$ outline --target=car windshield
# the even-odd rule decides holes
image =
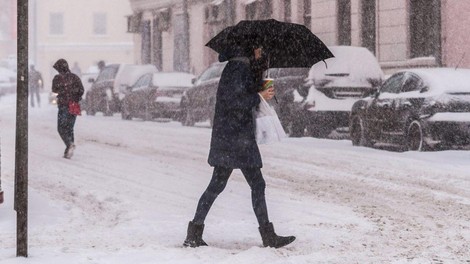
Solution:
[[[118,68],[117,66],[109,66],[105,68],[104,68],[102,72],[99,75],[97,79],[97,81],[100,81],[114,79],[114,78],[116,75]]]
[[[138,79],[132,88],[132,90],[137,90],[143,88],[148,87],[151,81],[152,77],[152,73],[149,73],[142,76],[142,77]]]
[[[300,76],[307,77],[309,73],[310,69],[311,68],[270,68],[264,75],[269,78],[274,78],[274,79],[278,78],[289,77],[295,77]]]
[[[220,77],[223,71],[225,65],[216,65],[212,66],[202,73],[198,80],[196,84],[200,84],[200,83],[211,79],[218,78]]]
[[[383,80],[383,72],[378,61],[372,53],[365,48],[360,47],[342,46],[333,46],[329,48],[335,57],[325,60],[325,62],[319,62],[313,65],[309,72],[308,83],[310,85],[314,84],[315,82],[330,86],[340,86],[336,82],[342,82],[342,78],[349,86],[358,87],[371,87],[371,80],[378,80],[375,82],[380,83],[380,80]]]

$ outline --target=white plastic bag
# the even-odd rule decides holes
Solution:
[[[266,101],[260,94],[261,101],[259,105],[259,108],[256,112],[256,140],[258,144],[266,144],[275,142],[279,142],[283,138],[287,137],[285,132],[275,111]]]

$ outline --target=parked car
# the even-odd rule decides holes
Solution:
[[[275,98],[270,102],[276,111],[283,126],[285,131],[291,136],[295,137],[302,136],[304,131],[305,126],[301,124],[305,123],[299,115],[300,112],[298,108],[299,104],[295,103],[295,93],[302,94],[303,96],[307,96],[308,90],[304,84],[309,72],[310,68],[272,68],[267,71],[267,76],[274,79]]]
[[[0,96],[8,93],[12,93],[16,92],[17,78],[17,73],[13,71],[6,68],[0,67]]]
[[[296,103],[300,105],[297,109],[301,112],[294,114],[307,122],[303,123],[306,127],[307,135],[315,137],[326,137],[334,130],[347,132],[349,127],[349,117],[352,105],[358,100],[375,93],[380,85],[383,81],[384,75],[376,58],[370,51],[363,47],[341,46],[333,46],[329,48],[335,57],[316,64],[311,68],[305,85],[309,87],[307,95],[301,93],[297,90],[294,96]]]
[[[126,87],[135,83],[138,78],[144,74],[157,72],[155,65],[142,65],[120,64],[112,64],[104,67],[104,68],[99,74],[88,92],[86,92],[85,99],[86,111],[88,115],[95,115],[96,112],[101,112],[106,116],[110,116],[117,112],[120,112],[121,108],[121,103],[120,101],[124,95]]]
[[[197,122],[209,120],[212,126],[215,108],[215,102],[217,89],[221,75],[226,64],[226,62],[222,63],[217,62],[209,66],[196,80],[193,87],[184,92],[180,102],[181,112],[180,121],[185,126],[192,126]]]
[[[435,68],[433,69],[414,69],[401,71],[393,75],[383,84],[378,92],[373,95],[356,102],[353,106],[350,118],[350,132],[353,145],[358,146],[372,146],[378,143],[391,144],[403,147],[409,150],[417,151],[466,145],[470,144],[470,69]]]
[[[177,72],[161,72],[157,73],[148,73],[139,78],[135,84],[127,88],[126,94],[122,100],[122,109],[121,114],[123,119],[128,120],[137,117],[147,120],[157,118],[164,118],[177,119],[180,113],[180,105],[182,94],[192,87],[192,82],[195,76],[189,73]]]

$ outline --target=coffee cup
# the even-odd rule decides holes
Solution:
[[[270,78],[264,78],[263,80],[262,89],[263,91],[268,89],[270,88],[274,88],[274,79]]]

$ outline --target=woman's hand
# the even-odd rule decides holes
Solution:
[[[268,101],[269,100],[270,100],[274,97],[275,93],[274,88],[273,89],[272,87],[268,89],[260,92],[259,93],[264,99]]]

